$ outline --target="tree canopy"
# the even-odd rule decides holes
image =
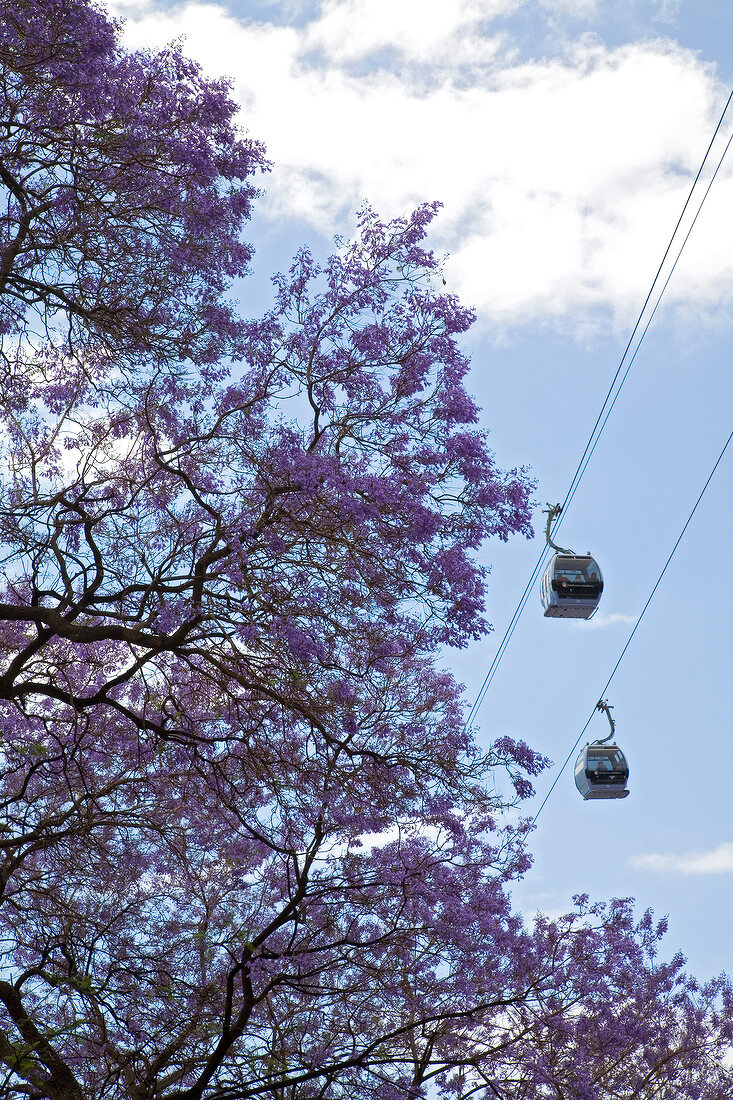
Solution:
[[[0,145],[1,494],[0,498],[0,1095],[16,1100],[397,1100],[405,1097],[718,1100],[732,1091],[724,1060],[733,1032],[731,992],[724,977],[701,988],[683,972],[683,959],[657,959],[664,928],[623,900],[595,906],[582,896],[568,917],[525,924],[511,909],[508,885],[529,866],[526,829],[512,814],[547,761],[528,746],[501,736],[483,753],[464,724],[461,688],[441,666],[441,652],[485,635],[485,575],[474,554],[487,536],[529,535],[531,483],[523,470],[499,471],[464,383],[469,364],[459,344],[474,315],[442,287],[439,263],[424,243],[437,203],[388,224],[363,206],[354,239],[321,265],[304,249],[274,284],[273,307],[257,320],[243,320],[227,295],[252,254],[240,239],[265,161],[262,146],[238,132],[228,88],[203,76],[176,45],[159,54],[124,52],[114,23],[87,0],[6,0],[0,38],[3,117]]]

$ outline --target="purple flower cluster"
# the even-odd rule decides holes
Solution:
[[[121,363],[148,353],[160,361],[193,358],[201,365],[217,362],[238,337],[241,327],[221,296],[230,278],[245,273],[251,250],[239,240],[255,192],[249,177],[266,166],[261,146],[238,135],[231,123],[236,109],[225,84],[205,80],[177,46],[158,54],[126,54],[117,43],[116,29],[94,5],[67,0],[7,0],[0,23],[0,53],[3,130],[0,187],[0,325],[6,338],[16,333],[22,350],[29,340],[36,346],[48,334],[74,358],[95,351]]]

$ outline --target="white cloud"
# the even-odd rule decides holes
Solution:
[[[681,0],[657,0],[658,7],[658,11],[655,18],[658,22],[672,24],[676,22],[679,16]]]
[[[438,198],[446,204],[433,241],[452,254],[446,271],[450,287],[477,306],[482,320],[501,326],[549,320],[581,331],[600,310],[625,325],[640,305],[678,215],[722,103],[722,92],[710,67],[669,40],[644,41],[610,49],[589,37],[578,39],[562,56],[519,61],[491,19],[521,5],[517,0],[325,0],[311,21],[299,28],[235,19],[224,7],[196,0],[159,11],[152,0],[115,0],[113,11],[127,17],[127,40],[131,46],[161,44],[184,33],[188,49],[211,74],[232,74],[247,129],[265,142],[275,166],[261,210],[274,220],[301,219],[327,235],[351,229],[353,212],[365,197],[386,217],[405,212],[419,201]],[[728,171],[718,180],[666,297],[688,308],[719,306],[733,287],[733,229],[728,213],[733,203],[733,179]],[[555,0],[554,7],[591,8],[581,0]]]
[[[451,61],[455,66],[457,50],[459,58],[472,55],[465,49],[488,44],[490,57],[494,52],[489,39],[479,34],[481,23],[508,14],[520,6],[523,0],[444,0],[325,0],[319,18],[307,29],[306,45],[323,49],[332,63],[366,57],[378,50],[393,49],[405,58],[422,63]],[[478,50],[473,56],[481,56],[484,51]]]
[[[541,7],[549,12],[581,19],[590,19],[598,14],[598,0],[540,0]]]
[[[622,613],[610,613],[606,614],[596,612],[590,620],[570,620],[573,626],[579,629],[600,629],[621,624],[631,626],[635,625],[637,621],[637,617]]]
[[[635,869],[663,872],[674,872],[687,875],[704,874],[721,874],[733,872],[733,843],[727,842],[708,852],[680,854],[642,854],[632,857],[631,864]]]

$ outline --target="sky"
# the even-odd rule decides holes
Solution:
[[[349,236],[364,198],[385,218],[404,214],[421,201],[439,199],[445,204],[430,241],[446,258],[447,287],[477,310],[477,323],[464,344],[473,361],[468,387],[480,403],[499,466],[529,465],[537,483],[536,540],[485,545],[492,637],[444,659],[473,701],[537,560],[544,538],[543,506],[563,499],[733,83],[733,7],[728,0],[234,0],[111,0],[129,48],[158,47],[179,36],[209,74],[230,76],[245,129],[266,143],[273,165],[247,236],[256,249],[252,276],[241,289],[244,312],[253,315],[270,303],[269,273],[283,269],[303,242],[325,256],[336,234]],[[535,866],[512,891],[521,912],[564,913],[578,892],[600,899],[630,896],[670,920],[666,954],[682,949],[699,978],[733,969],[730,915],[733,898],[732,589],[731,583],[733,444],[723,458],[605,694],[631,768],[629,799],[585,804],[573,785],[572,759],[540,813],[531,843]],[[537,590],[532,593],[475,721],[482,744],[505,734],[524,740],[554,760],[527,812],[535,813],[590,716],[733,425],[733,320],[733,151],[719,171],[564,520],[560,543],[597,557],[606,586],[598,613],[588,622],[543,619]],[[700,181],[706,186],[733,130],[731,106]],[[597,713],[581,743],[607,733],[606,718]]]

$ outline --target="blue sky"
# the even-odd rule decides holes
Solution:
[[[562,500],[733,80],[733,6],[726,0],[444,0],[232,0],[228,3],[115,0],[110,10],[125,19],[128,45],[158,45],[180,35],[208,72],[232,76],[245,127],[266,143],[275,167],[248,234],[255,245],[254,278],[242,289],[246,311],[254,313],[268,301],[268,278],[304,242],[325,253],[334,234],[350,234],[355,210],[365,197],[386,217],[402,214],[419,201],[438,198],[446,204],[431,243],[448,254],[447,285],[478,310],[478,322],[467,343],[473,362],[470,386],[481,403],[500,465],[531,465],[541,502]],[[536,866],[513,892],[522,911],[564,911],[577,891],[599,898],[628,896],[670,918],[668,952],[681,948],[700,977],[733,967],[729,930],[733,885],[731,642],[732,453],[725,457],[607,693],[631,767],[631,797],[620,802],[582,803],[568,768],[542,812],[532,844]],[[730,429],[732,421],[733,152],[721,171],[564,522],[561,543],[597,556],[607,580],[601,610],[589,624],[544,619],[534,592],[478,715],[481,740],[509,733],[562,762],[583,728]],[[541,542],[486,545],[494,637],[467,652],[446,657],[472,702],[538,556]],[[598,714],[588,735],[606,735],[606,719]],[[555,773],[538,783],[538,806]],[[733,129],[733,110],[721,133],[723,144]],[[545,521],[537,508],[538,540]]]

